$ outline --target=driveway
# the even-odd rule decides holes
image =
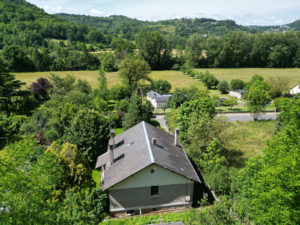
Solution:
[[[159,122],[161,127],[165,129],[167,130],[165,131],[168,131],[168,127],[167,127],[165,119],[164,120],[165,115],[156,115],[154,119],[158,121]]]

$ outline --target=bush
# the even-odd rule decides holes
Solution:
[[[172,66],[171,70],[180,70],[180,65],[177,63],[176,63]]]
[[[161,94],[165,94],[169,93],[169,92],[171,89],[171,85],[168,81],[164,80],[156,80],[154,81],[153,82],[153,90]]]
[[[246,86],[245,85],[244,81],[243,81],[239,79],[234,79],[232,80],[231,80],[230,84],[230,88],[233,90],[242,89]]]
[[[238,104],[236,103],[238,103],[236,98],[232,97],[228,97],[225,101],[222,102],[223,106],[228,106],[232,107],[233,106]]]
[[[27,116],[22,115],[18,115],[7,117],[6,115],[0,114],[0,137],[8,137],[19,133],[20,131],[20,127],[21,127],[23,123],[25,123],[30,120],[29,119]]]
[[[132,94],[133,90],[130,86],[126,85],[123,84],[123,85],[118,84],[110,88],[109,93],[110,99],[115,100],[121,100],[126,98],[130,98],[131,94]]]
[[[210,89],[213,87],[217,87],[217,86],[219,82],[216,77],[208,72],[206,72],[202,78],[202,80],[201,80],[209,90]]]
[[[59,214],[60,219],[66,224],[99,224],[103,220],[106,215],[105,211],[107,206],[106,203],[107,195],[103,193],[100,189],[92,188],[86,188],[79,191],[75,189],[70,189],[66,192],[66,196],[64,200],[62,209]]]
[[[224,80],[220,82],[219,83],[217,87],[219,91],[223,94],[229,93],[228,92],[229,86],[227,81],[225,80]]]

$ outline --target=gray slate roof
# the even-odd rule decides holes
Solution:
[[[152,90],[147,93],[147,97],[152,99],[156,99],[157,102],[167,102],[168,100],[172,95],[170,94],[166,94],[162,95]]]
[[[148,92],[147,93],[147,97],[152,98],[156,98],[154,97],[160,96],[160,94],[152,90]]]
[[[115,185],[152,164],[156,164],[164,168],[181,175],[200,183],[201,182],[185,152],[182,148],[174,145],[174,136],[163,131],[145,122],[142,122],[127,130],[121,134],[115,137],[115,142],[116,146],[114,150],[114,158],[115,162],[111,165],[106,165],[106,168],[104,172],[104,176],[103,191]],[[109,161],[109,153],[105,153],[97,158],[96,168],[97,168],[105,164],[103,163]],[[156,138],[156,144],[152,145],[152,138]]]

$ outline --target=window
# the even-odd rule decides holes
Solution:
[[[152,168],[151,173],[155,173],[155,169],[153,169]]]
[[[151,186],[151,193],[150,193],[152,197],[159,196],[159,191],[158,186]]]

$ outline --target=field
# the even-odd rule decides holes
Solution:
[[[278,121],[257,121],[255,122],[252,121],[248,122],[232,122],[229,129],[229,133],[231,138],[232,148],[240,150],[243,154],[242,158],[247,159],[253,157],[262,153],[262,151],[266,144],[266,141],[270,139],[274,131],[274,127],[275,127]]]
[[[240,79],[245,81],[249,81],[254,74],[258,74],[263,76],[266,80],[271,77],[281,76],[282,77],[288,77],[291,88],[300,82],[300,69],[287,69],[253,68],[246,68],[244,69],[197,69],[197,71],[201,71],[203,72],[208,71],[215,75],[218,79],[222,80],[223,79],[229,82],[233,79]],[[33,82],[42,77],[48,77],[50,73],[53,73],[61,76],[65,76],[69,74],[74,76],[78,79],[82,79],[86,80],[90,83],[93,88],[97,87],[98,83],[97,79],[98,73],[97,71],[60,71],[58,72],[54,71],[52,72],[37,72],[17,73],[13,73],[16,77],[16,79],[26,82],[27,87]],[[179,71],[174,71],[168,70],[166,71],[154,71],[150,73],[150,77],[155,80],[160,79],[164,79],[169,81],[172,85],[172,91],[176,88],[181,88],[186,87],[195,86],[201,89],[206,89],[201,82],[183,74]],[[121,82],[118,72],[111,72],[106,74],[108,85],[110,87],[116,84]],[[220,95],[220,93],[216,90],[212,90],[211,93]]]
[[[197,69],[195,70],[203,72],[208,71],[213,74],[220,80],[226,80],[229,82],[233,79],[240,79],[244,81],[249,81],[253,75],[258,74],[262,76],[267,80],[268,78],[273,77],[279,76],[282,77],[287,77],[289,80],[291,88],[300,82],[300,69],[298,68],[285,69],[265,68],[240,68],[238,69]]]
[[[98,76],[98,71],[62,71],[58,72],[54,71],[54,72],[37,72],[17,73],[13,73],[17,79],[26,82],[26,87],[30,86],[30,84],[38,79],[38,78],[43,77],[47,78],[50,73],[53,73],[60,76],[65,76],[69,74],[74,76],[78,79],[83,79],[88,81],[93,88],[96,88],[98,84],[97,78]],[[155,80],[160,79],[168,80],[171,83],[173,91],[176,88],[180,88],[192,86],[195,86],[201,89],[206,89],[201,82],[184,75],[179,71],[174,71],[168,70],[170,71],[154,71],[150,73],[150,77]],[[106,73],[108,88],[121,82],[118,72],[112,72]]]

